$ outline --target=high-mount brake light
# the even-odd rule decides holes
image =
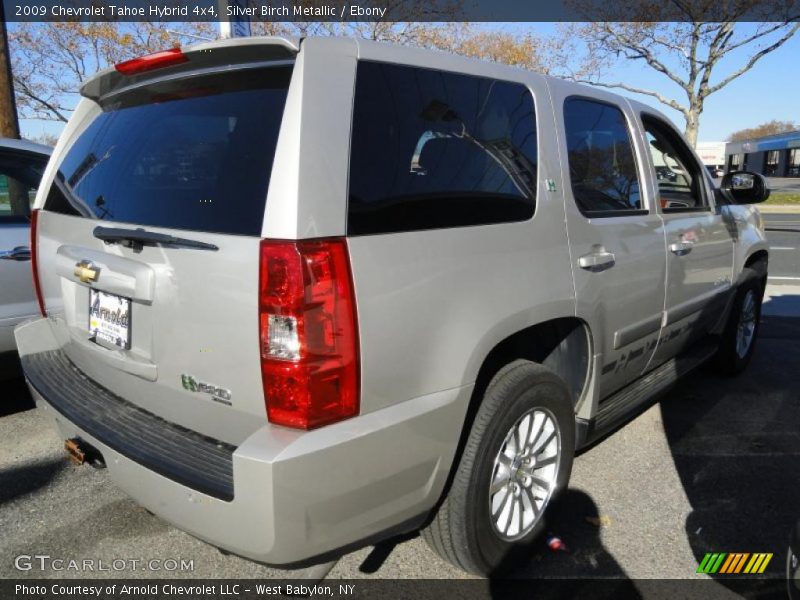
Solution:
[[[302,429],[312,429],[357,415],[359,410],[359,350],[355,298],[346,240],[342,238],[301,241],[262,240],[260,245],[259,308],[260,349],[263,387],[268,416],[271,423]]]
[[[175,48],[136,58],[116,64],[115,69],[122,74],[128,76],[188,62],[188,57],[184,54],[180,48]]]

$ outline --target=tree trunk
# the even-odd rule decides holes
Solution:
[[[4,137],[19,138],[19,127],[17,115],[12,76],[4,10],[0,4],[0,38],[0,90],[0,135]]]
[[[19,139],[19,128],[13,84],[4,11],[0,3],[0,46],[0,136]],[[21,216],[26,216],[30,214],[30,203],[27,187],[17,180],[4,174],[0,174],[6,178],[9,202],[11,214]]]
[[[686,140],[692,148],[696,147],[699,125],[699,119],[696,114],[692,113],[690,117],[686,118],[686,124],[684,134]]]

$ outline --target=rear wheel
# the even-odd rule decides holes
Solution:
[[[546,528],[547,509],[567,484],[573,461],[575,420],[569,393],[563,381],[544,366],[519,360],[504,367],[494,378],[488,387],[473,424],[450,489],[433,521],[423,532],[423,536],[431,547],[446,560],[467,571],[482,575],[490,575],[510,566],[525,554],[526,549]]]
[[[738,374],[746,368],[752,358],[758,333],[763,293],[761,281],[754,275],[740,285],[735,298],[727,326],[721,337],[720,346],[714,361],[717,370],[726,374]]]

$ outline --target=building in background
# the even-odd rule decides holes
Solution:
[[[750,140],[727,143],[725,148],[726,162],[726,171],[746,170],[763,174],[770,177],[800,177],[800,130],[791,132],[762,137]]]
[[[725,164],[725,150],[726,142],[698,142],[695,148],[696,152],[706,167],[724,168]]]

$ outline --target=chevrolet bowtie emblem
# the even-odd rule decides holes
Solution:
[[[83,260],[75,264],[74,274],[81,282],[86,283],[92,282],[97,280],[100,270],[90,260]]]

